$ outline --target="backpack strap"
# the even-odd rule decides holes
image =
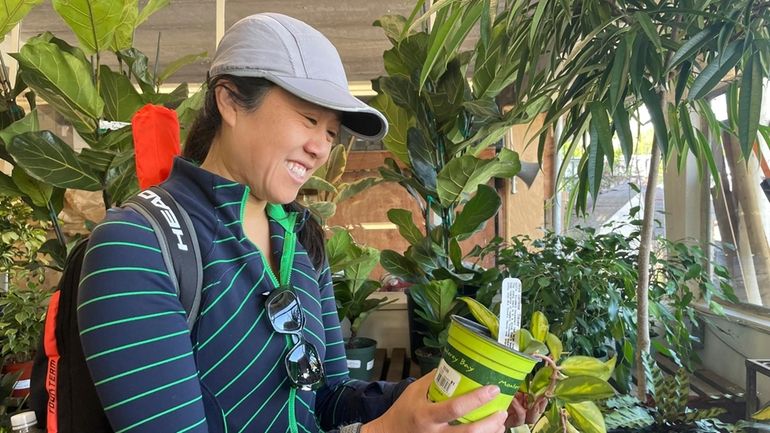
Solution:
[[[187,315],[188,327],[191,331],[198,316],[201,297],[203,272],[201,255],[197,235],[187,212],[166,190],[159,186],[153,186],[126,201],[123,206],[136,210],[148,220],[157,236],[164,261],[168,270],[174,286]]]

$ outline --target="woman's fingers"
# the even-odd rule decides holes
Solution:
[[[435,404],[431,409],[432,418],[435,422],[442,423],[446,423],[455,420],[494,399],[500,392],[498,386],[487,385],[460,396],[449,399]],[[499,423],[502,425],[504,419]]]

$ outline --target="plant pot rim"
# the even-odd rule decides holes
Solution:
[[[366,337],[361,337],[357,336],[357,337],[345,339],[344,345],[346,349],[361,349],[377,345],[377,341],[373,339]],[[354,342],[359,343],[354,346],[350,344]]]

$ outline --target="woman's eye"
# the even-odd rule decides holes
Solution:
[[[304,116],[313,126],[317,125],[317,120],[314,118],[308,116]]]
[[[327,134],[329,135],[332,140],[336,139],[338,134],[336,131],[332,130],[327,130]]]

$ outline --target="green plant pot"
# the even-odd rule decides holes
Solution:
[[[489,333],[484,327],[468,319],[453,315],[449,329],[447,345],[434,380],[429,389],[428,396],[434,402],[442,401],[452,397],[462,395],[482,386],[492,384],[499,386],[500,394],[493,400],[461,417],[457,420],[464,423],[476,421],[496,412],[507,410],[521,383],[539,361],[535,358],[509,348],[490,338]]]
[[[352,378],[367,381],[372,380],[372,376],[374,364],[374,360],[377,342],[372,339],[364,337],[357,337],[348,341],[345,346],[349,376]]]
[[[437,348],[423,346],[415,349],[415,356],[421,372],[421,377],[438,367],[441,360],[441,351]]]

